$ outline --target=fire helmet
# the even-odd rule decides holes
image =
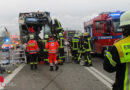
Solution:
[[[59,36],[63,36],[63,34],[61,33],[59,33]]]
[[[130,25],[130,11],[128,11],[123,14],[122,15],[120,18],[120,27],[124,27],[125,26]]]
[[[46,33],[45,38],[48,39],[48,35]]]
[[[85,36],[89,36],[89,34],[90,33],[86,32],[82,35]]]
[[[30,39],[34,39],[34,35],[32,34],[30,34]]]

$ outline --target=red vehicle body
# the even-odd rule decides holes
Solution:
[[[103,54],[104,56],[104,53],[108,48],[109,47],[113,45],[115,41],[122,38],[122,29],[119,28],[120,21],[120,17],[123,12],[110,12],[106,13],[102,13],[98,16],[91,20],[87,22],[84,22],[84,26],[85,32],[89,32],[92,39],[93,45],[93,51],[99,54]]]

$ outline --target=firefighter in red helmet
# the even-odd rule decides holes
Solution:
[[[56,42],[52,36],[51,37],[50,35],[49,40],[46,45],[45,48],[48,49],[49,56],[50,70],[51,71],[53,71],[53,62],[55,65],[55,70],[57,71],[59,69],[57,61],[57,54],[56,54],[59,47],[59,45],[57,41]]]

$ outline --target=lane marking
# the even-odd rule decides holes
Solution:
[[[101,75],[98,74],[100,73],[96,73],[93,69],[89,67],[85,67],[86,71],[87,70],[98,79],[109,88],[112,89],[112,84],[101,76]],[[108,78],[108,77],[104,75],[104,76]],[[99,71],[98,70],[98,72],[99,72]],[[109,79],[110,79],[110,78],[109,77]]]
[[[22,69],[25,65],[26,64],[22,64],[17,68],[10,74],[6,77],[5,76],[4,83],[7,85],[19,72],[19,71],[23,70]]]
[[[112,84],[114,83],[114,81],[99,71],[93,67],[89,67],[92,69],[94,70],[92,71],[94,71],[104,78],[105,80]]]

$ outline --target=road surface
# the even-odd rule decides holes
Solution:
[[[49,66],[47,65],[39,65],[37,70],[34,71],[30,70],[30,66],[25,64],[21,67],[20,65],[18,68],[20,67],[19,72],[12,78],[10,80],[4,89],[5,90],[109,90],[111,89],[111,85],[114,81],[114,79],[115,73],[110,74],[103,70],[103,64],[102,66],[103,60],[101,57],[93,57],[92,63],[93,61],[93,65],[92,67],[88,67],[82,66],[73,62],[71,63],[65,63],[64,65],[60,65],[60,69],[57,71],[52,71],[54,72],[49,71]]]

